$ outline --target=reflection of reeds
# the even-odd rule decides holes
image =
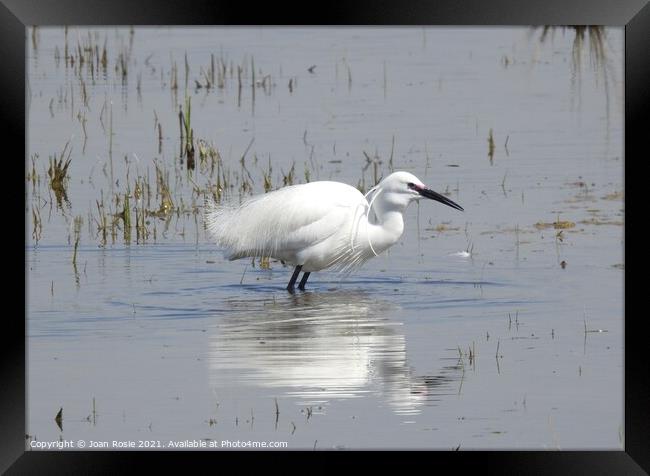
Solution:
[[[122,218],[124,226],[124,242],[128,244],[131,239],[131,216],[130,201],[128,191],[124,196],[123,206],[123,210],[120,216]]]
[[[582,56],[582,52],[585,47],[585,38],[588,34],[589,49],[592,65],[596,68],[603,67],[606,62],[606,50],[605,48],[606,34],[604,26],[584,25],[564,26],[560,27],[552,26],[543,26],[539,38],[539,43],[543,45],[548,37],[549,32],[554,33],[557,28],[569,29],[575,33],[572,49],[573,58],[573,68],[580,68],[580,64]]]
[[[584,46],[586,33],[589,37],[589,45],[590,59],[595,69],[603,68],[606,62],[605,39],[605,31],[603,26],[573,26],[568,28],[575,30],[575,36],[573,44],[573,52],[574,68],[579,68],[582,52]]]
[[[72,262],[73,265],[76,269],[76,264],[77,252],[80,239],[81,227],[83,223],[83,220],[81,216],[74,217],[74,248]]]
[[[553,32],[558,28],[568,29],[574,32],[574,37],[572,46],[571,69],[571,90],[576,92],[578,97],[578,104],[580,104],[580,86],[582,75],[582,67],[584,51],[588,43],[590,64],[596,76],[596,79],[602,79],[604,86],[607,119],[609,118],[610,108],[609,86],[610,80],[614,74],[608,60],[606,44],[606,31],[604,26],[588,25],[574,25],[561,27],[549,26],[544,26],[539,37],[539,43],[544,44],[549,32]]]
[[[81,228],[83,224],[83,220],[81,216],[74,217],[74,248],[72,260],[72,264],[75,277],[75,281],[78,288],[80,284],[79,274],[77,267],[77,256],[78,248],[80,240]]]
[[[99,218],[100,219],[96,220],[97,224],[98,232],[101,232],[101,240],[100,242],[102,246],[106,246],[107,240],[108,223],[105,210],[103,196],[103,192],[101,202],[97,199],[96,202]]]
[[[115,69],[120,76],[122,81],[126,82],[128,75],[128,52],[125,50],[119,53]]]
[[[178,70],[176,62],[175,61],[172,65],[171,72],[171,80],[170,89],[174,91],[178,90]]]
[[[37,244],[42,234],[42,223],[39,209],[32,204],[32,218],[33,224],[32,237]]]

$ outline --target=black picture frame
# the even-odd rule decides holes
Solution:
[[[650,5],[647,0],[539,0],[523,2],[512,0],[364,1],[253,6],[247,2],[187,0],[181,3],[170,0],[147,1],[103,0],[0,0],[0,115],[5,143],[14,142],[14,154],[4,153],[3,162],[18,169],[9,181],[17,190],[2,189],[9,197],[24,194],[24,167],[18,157],[25,157],[26,25],[232,25],[236,24],[315,25],[598,25],[625,26],[625,283],[634,282],[628,278],[639,265],[629,261],[627,250],[643,252],[643,245],[634,246],[641,235],[630,232],[629,216],[634,217],[639,187],[632,186],[632,163],[647,164],[650,98]],[[650,406],[649,375],[646,356],[647,335],[643,330],[643,315],[633,311],[627,300],[630,293],[626,292],[625,347],[625,451],[577,451],[423,452],[409,454],[390,452],[368,454],[357,459],[365,465],[373,462],[405,464],[415,460],[434,470],[448,464],[456,473],[464,470],[510,474],[646,474],[650,469],[649,410]],[[126,469],[147,468],[154,462],[164,462],[168,469],[190,470],[196,464],[223,462],[226,455],[206,452],[178,453],[154,452],[25,452],[25,325],[19,314],[7,311],[3,319],[0,405],[0,470],[8,474],[113,473]],[[320,464],[339,463],[339,453],[302,453],[298,464],[295,452],[266,452],[260,459],[264,467],[308,471],[307,458],[317,458]],[[250,451],[231,456],[247,466],[252,459]],[[24,208],[16,206],[16,223],[25,220]],[[17,263],[18,276],[26,265]],[[12,279],[9,268],[5,268],[5,277]]]

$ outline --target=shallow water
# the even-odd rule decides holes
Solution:
[[[623,447],[623,287],[622,29],[607,29],[607,63],[593,67],[587,44],[576,68],[572,32],[559,30],[542,43],[525,28],[210,29],[92,29],[90,34],[100,51],[106,39],[109,62],[105,75],[64,65],[65,30],[48,27],[29,37],[28,170],[34,163],[41,182],[26,185],[27,236],[28,432],[32,441],[161,441],[283,441],[291,448],[619,449]],[[269,270],[245,261],[226,262],[205,235],[201,222],[202,197],[192,191],[217,182],[201,162],[189,176],[179,155],[178,105],[185,102],[185,51],[190,69],[188,84],[194,137],[215,145],[234,184],[232,199],[246,174],[239,161],[243,153],[255,193],[263,192],[263,175],[271,162],[274,189],[295,163],[295,183],[326,178],[372,187],[373,171],[363,154],[380,156],[378,175],[394,170],[408,170],[465,207],[464,214],[431,202],[408,208],[405,232],[399,243],[346,279],[326,272],[312,274],[307,292],[289,296],[284,290],[291,270],[273,261]],[[153,190],[147,209],[158,210],[154,162],[169,174],[172,199],[178,211],[161,218],[148,214],[148,236],[125,240],[121,221],[103,244],[95,201],[104,198],[108,215],[122,211],[110,196],[128,193],[138,208],[144,199],[133,196],[136,178],[150,176]],[[67,198],[60,207],[48,185],[48,157],[59,153],[68,139],[72,147]],[[194,88],[210,65],[210,53],[236,65],[221,89]],[[269,74],[269,82],[251,89],[249,75],[239,95],[236,66],[253,60],[257,79]],[[88,29],[68,29],[69,50],[87,41]],[[124,82],[116,68],[118,53],[129,50],[129,74]],[[178,64],[178,90],[170,89],[173,60]],[[541,224],[570,220],[575,226],[561,230]],[[75,217],[82,217],[74,266]],[[53,419],[63,407],[62,431]],[[488,157],[490,129],[495,145],[492,158]],[[42,221],[35,232],[34,208]],[[159,142],[155,119],[163,126]]]

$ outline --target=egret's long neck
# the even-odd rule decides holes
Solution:
[[[384,207],[377,207],[375,211],[377,218],[377,224],[369,224],[368,234],[369,240],[372,245],[373,250],[378,254],[394,244],[398,241],[402,234],[404,229],[404,225],[403,214],[401,210],[385,210]]]

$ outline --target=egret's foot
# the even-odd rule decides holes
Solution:
[[[291,294],[295,294],[295,287],[293,286],[287,286],[287,291]]]
[[[304,291],[305,290],[305,286],[310,274],[310,272],[305,272],[299,284],[298,288],[302,291]]]

